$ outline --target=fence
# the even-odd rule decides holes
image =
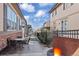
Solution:
[[[54,36],[60,37],[64,37],[71,38],[79,39],[79,30],[68,30],[64,31],[53,31]]]

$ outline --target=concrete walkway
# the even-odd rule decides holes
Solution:
[[[14,50],[15,53],[11,53],[10,55],[8,52],[7,54],[3,54],[8,56],[47,56],[47,52],[50,48],[46,47],[38,42],[38,40],[35,41],[35,40],[32,40],[30,41],[29,45],[27,45],[25,43],[24,48],[21,49],[18,49],[18,50]],[[32,39],[37,39],[36,37],[32,37]],[[12,51],[13,51],[13,50]],[[16,52],[15,51],[16,51]]]
[[[39,44],[39,42],[35,41],[30,41],[29,45],[26,46],[25,44],[25,48],[21,51],[20,52],[19,54],[21,55],[34,56],[46,56],[47,54],[47,52],[48,48],[43,46],[44,45]]]

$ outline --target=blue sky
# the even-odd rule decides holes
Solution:
[[[47,22],[45,21],[49,20],[50,16],[49,15],[49,11],[54,5],[54,3],[21,3],[23,4],[19,4],[19,5],[24,16],[27,21],[28,24],[32,25],[33,30],[37,29],[43,26],[44,22]]]

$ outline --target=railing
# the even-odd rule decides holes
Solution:
[[[79,39],[79,30],[68,30],[64,31],[53,31],[54,36],[60,37],[64,37],[71,38]]]

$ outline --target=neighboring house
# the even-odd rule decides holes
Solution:
[[[63,55],[73,55],[73,54],[77,49],[78,47],[79,49],[79,39],[78,41],[79,37],[79,4],[77,3],[58,3],[49,11],[50,13],[50,18],[51,16],[50,23],[50,31],[53,32],[54,31],[58,31],[56,32],[57,36],[56,35],[53,39],[53,48],[56,47],[58,47],[62,49]],[[54,35],[55,33],[55,32],[52,34]]]
[[[79,29],[79,22],[78,24],[79,20],[77,19],[79,19],[78,15],[79,17],[79,4],[73,3],[59,3],[55,5],[57,6],[52,9],[51,10],[50,12],[52,17],[50,18],[52,18],[51,21],[51,29],[53,24],[54,25],[56,26],[52,27],[56,30],[75,30]]]
[[[21,29],[21,22],[25,21],[24,16],[23,16],[19,7],[18,4],[0,4],[0,20],[1,18],[0,23],[0,31],[11,31],[11,30],[13,31],[16,30],[14,31],[19,30]]]
[[[78,30],[79,28],[79,4],[75,3],[57,3],[54,8],[53,7],[50,11],[51,14],[50,27],[51,32],[54,31],[58,30],[62,31],[71,30]]]
[[[39,28],[35,30],[36,33],[40,33],[41,32],[41,28]]]
[[[25,20],[24,16],[23,16],[18,4],[16,3],[1,3],[0,6],[0,50],[1,50],[7,46],[7,40],[8,38],[12,39],[16,39],[18,36],[22,36],[22,25],[23,23],[25,27],[27,24],[26,20]]]
[[[48,31],[50,31],[50,20],[46,21],[43,25],[43,29],[44,29]]]
[[[46,21],[43,25],[42,31],[45,31],[47,36],[47,40],[49,41],[52,40],[52,33],[50,31],[50,20]]]

